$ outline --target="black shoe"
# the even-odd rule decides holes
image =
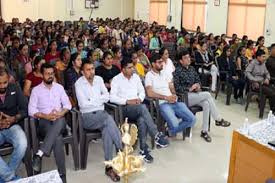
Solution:
[[[212,140],[209,134],[206,132],[201,131],[201,136],[205,141],[210,143]]]
[[[67,183],[66,178],[66,174],[60,174],[60,177],[63,183]]]
[[[140,155],[143,156],[144,161],[147,163],[152,163],[154,159],[153,158],[150,154],[150,152],[147,148],[146,150],[140,150]]]
[[[35,155],[33,156],[32,167],[35,175],[36,174],[40,174],[41,172],[42,161],[42,157],[38,156],[39,155]]]

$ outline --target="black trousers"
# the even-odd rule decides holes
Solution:
[[[263,94],[266,95],[266,96],[269,100],[270,108],[274,113],[275,111],[275,87],[271,85],[263,85],[262,91],[263,89]]]

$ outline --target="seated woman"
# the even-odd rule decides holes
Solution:
[[[243,46],[242,46],[238,49],[237,53],[236,64],[236,69],[239,77],[243,79],[245,78],[244,71],[245,73],[246,68],[249,63],[249,62],[246,56],[245,57],[246,53],[246,48]]]
[[[111,63],[113,63],[112,58],[113,60],[112,54],[109,52],[104,52],[103,57],[103,64],[97,68],[96,67],[95,74],[103,78],[106,88],[110,91],[111,87],[111,82],[114,77],[120,73],[120,69],[116,66]]]
[[[69,48],[63,48],[60,53],[60,60],[57,61],[55,66],[56,72],[56,78],[57,82],[64,86],[65,83],[63,73],[64,75],[64,72],[67,68],[70,61],[70,58],[71,56]]]
[[[132,62],[134,66],[135,71],[133,71],[137,74],[138,74],[142,81],[144,81],[145,77],[145,70],[143,66],[140,62],[138,56],[136,52],[132,52],[131,56]]]
[[[28,49],[29,49],[28,45],[24,44],[21,44],[19,47],[19,52],[20,52],[18,56],[17,56],[15,60],[12,64],[13,70],[15,71],[17,80],[19,82],[20,86],[23,86],[24,78],[25,80],[26,75],[32,72],[32,61],[29,55]]]
[[[135,50],[137,53],[137,54],[140,62],[143,66],[146,74],[149,70],[150,72],[151,66],[151,64],[148,58],[144,52],[142,47],[138,46],[137,47],[136,45]]]
[[[220,72],[225,71],[228,73],[226,74],[220,73],[220,76],[221,80],[228,80],[228,82],[230,82],[234,88],[234,99],[235,99],[237,103],[243,103],[243,92],[245,85],[245,81],[244,79],[239,77],[236,71],[236,65],[235,65],[231,56],[231,51],[230,46],[226,46],[223,51],[222,55],[219,57],[218,58],[218,62],[219,70]]]
[[[90,50],[89,52],[88,50],[87,59],[88,61],[94,64],[95,68],[96,68],[102,65],[102,63],[100,61],[100,53],[96,50]]]
[[[72,106],[74,106],[76,105],[76,101],[74,101],[73,92],[73,88],[76,81],[82,76],[81,71],[81,67],[82,63],[81,56],[79,53],[75,53],[71,55],[71,58],[68,66],[65,72],[64,78],[65,82],[65,86],[64,87],[70,99]]]
[[[121,67],[122,53],[121,48],[118,46],[116,46],[112,48],[113,58],[113,65],[117,66],[121,71]]]
[[[44,60],[48,63],[55,65],[57,60],[59,59],[59,57],[60,53],[57,50],[57,44],[56,40],[51,40],[51,41],[48,48],[44,58],[46,59]]]
[[[203,68],[200,68],[199,71],[200,73],[204,73],[206,74],[210,73],[212,77],[211,91],[214,92],[216,91],[217,78],[219,74],[218,71],[218,70],[215,64],[214,59],[208,51],[207,52],[208,47],[206,42],[201,42],[200,44],[200,48],[199,50],[195,52],[195,62],[198,64],[202,64],[203,66]]]
[[[40,56],[36,56],[34,60],[34,70],[26,76],[26,77],[23,90],[24,96],[29,97],[31,93],[32,88],[33,88],[38,85],[43,81],[43,77],[41,71],[40,72],[41,66],[41,65],[45,63],[45,60]]]

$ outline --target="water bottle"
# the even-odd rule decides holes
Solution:
[[[268,125],[272,125],[273,123],[273,119],[274,115],[273,117],[273,112],[270,110],[268,114],[267,123]]]
[[[249,135],[249,125],[248,118],[245,118],[245,120],[243,126],[243,132],[245,135]]]

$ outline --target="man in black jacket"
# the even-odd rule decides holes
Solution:
[[[270,74],[271,78],[271,83],[274,84],[275,84],[275,43],[271,45],[271,52],[269,57],[266,62],[266,67]]]
[[[26,137],[24,132],[18,123],[24,119],[27,115],[27,101],[23,94],[21,90],[16,84],[12,84],[8,82],[9,78],[8,72],[4,68],[0,68],[0,145],[7,143],[11,144],[15,148],[10,158],[9,163],[6,163],[0,156],[0,182],[6,182],[16,180],[20,178],[15,174],[16,170],[19,166],[25,154],[27,146],[27,142]]]

